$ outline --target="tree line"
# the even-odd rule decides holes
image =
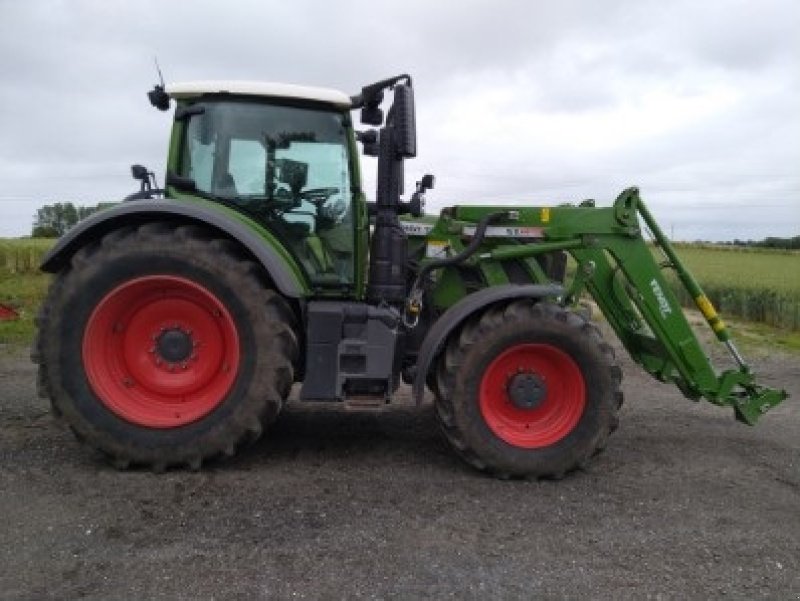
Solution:
[[[792,237],[768,237],[762,240],[742,240],[736,239],[731,242],[727,242],[723,244],[729,245],[747,247],[796,250],[800,248],[800,236]]]
[[[58,238],[81,220],[100,210],[114,205],[116,203],[100,203],[94,206],[76,206],[70,202],[45,205],[37,210],[33,220],[31,236],[39,238]]]

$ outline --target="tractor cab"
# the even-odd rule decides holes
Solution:
[[[254,220],[271,232],[302,268],[313,287],[341,290],[354,287],[357,269],[355,252],[359,196],[357,156],[350,118],[351,100],[346,94],[332,90],[279,84],[240,82],[198,82],[167,86],[165,93],[177,103],[167,171],[166,197],[197,196],[226,205]]]
[[[152,105],[167,111],[172,99],[177,102],[167,167],[165,195],[169,199],[206,200],[223,205],[252,220],[276,238],[281,253],[287,251],[304,275],[309,288],[319,295],[361,299],[401,306],[406,298],[407,242],[398,220],[398,214],[420,215],[424,191],[433,185],[432,176],[426,176],[408,202],[403,202],[403,161],[416,155],[416,136],[413,91],[409,75],[400,75],[365,86],[358,95],[350,96],[335,90],[282,84],[250,82],[197,82],[155,87],[149,94]],[[363,144],[365,154],[378,157],[376,202],[367,203],[361,188],[356,139]],[[361,108],[361,123],[383,127],[355,133],[349,111]],[[386,89],[392,92],[393,100],[385,115],[381,107]],[[150,193],[144,190],[131,197],[144,198]],[[370,237],[368,218],[375,226]]]

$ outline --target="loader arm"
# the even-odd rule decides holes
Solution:
[[[568,251],[578,263],[576,273],[562,301],[573,303],[584,289],[589,292],[633,359],[657,380],[674,383],[689,399],[697,400],[701,397],[717,405],[733,407],[738,420],[754,425],[760,415],[787,398],[787,392],[760,386],[731,340],[728,330],[696,281],[681,262],[639,195],[638,188],[629,188],[618,197],[612,207],[598,208],[588,201],[579,206],[531,207],[511,211],[520,226],[541,227],[542,239],[531,243],[500,245],[476,256],[476,262],[518,259],[558,250]],[[738,365],[738,369],[717,372],[704,352],[664,274],[665,269],[674,270],[679,281],[689,292],[720,342],[725,344]],[[652,233],[654,243],[666,260],[659,265],[643,236],[640,220]],[[470,221],[479,217],[485,207],[458,207],[457,218]]]

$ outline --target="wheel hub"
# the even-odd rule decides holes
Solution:
[[[160,334],[157,338],[155,348],[159,357],[170,363],[179,363],[188,360],[192,353],[193,347],[193,341],[189,333],[177,327],[168,329]]]
[[[224,402],[237,377],[240,361],[237,327],[232,315],[212,292],[197,282],[174,275],[147,275],[123,282],[100,299],[88,319],[83,338],[82,355],[88,381],[94,393],[107,408],[126,421],[150,428],[170,428],[184,426],[204,417]]]
[[[539,407],[547,395],[547,390],[546,385],[542,378],[536,373],[517,373],[509,379],[507,386],[507,391],[508,397],[515,407],[522,410],[531,410]]]
[[[586,406],[586,387],[581,370],[575,360],[568,354],[554,345],[536,342],[509,345],[486,366],[480,385],[480,410],[489,430],[505,443],[523,449],[544,448],[556,443],[570,435],[578,424]]]

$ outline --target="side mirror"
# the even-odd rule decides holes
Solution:
[[[155,184],[155,177],[153,173],[148,171],[148,169],[142,165],[135,164],[131,166],[131,171],[132,177],[140,182],[140,192],[150,192]]]
[[[149,183],[149,173],[146,167],[139,164],[135,164],[131,166],[131,172],[133,179]]]
[[[418,189],[423,192],[434,188],[435,180],[434,175],[430,174],[425,174],[417,185]]]
[[[416,142],[415,113],[413,89],[410,85],[398,84],[394,88],[394,100],[392,108],[394,129],[394,137],[395,151],[399,158],[412,158],[416,156]]]

